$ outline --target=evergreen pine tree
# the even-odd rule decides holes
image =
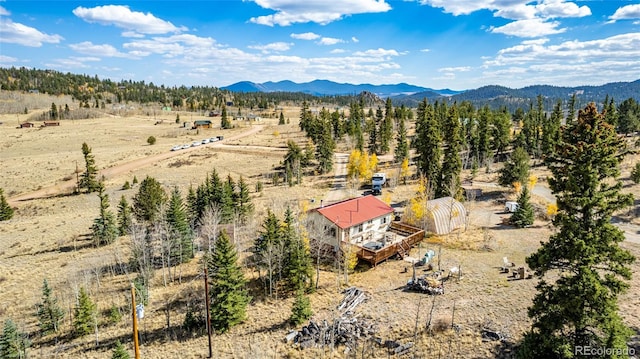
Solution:
[[[161,206],[167,202],[167,195],[159,182],[155,178],[147,176],[141,183],[138,193],[133,197],[133,211],[136,217],[140,221],[144,221],[151,223],[155,221],[160,213]]]
[[[521,228],[527,227],[533,224],[535,215],[534,210],[530,202],[530,194],[528,186],[525,183],[522,187],[522,189],[517,201],[518,207],[516,211],[512,215],[510,219],[511,224],[515,225],[516,227]]]
[[[636,162],[635,166],[634,167],[631,172],[631,176],[630,177],[633,182],[637,184],[640,183],[640,162]]]
[[[447,145],[444,155],[440,178],[437,187],[436,197],[442,197],[451,196],[460,201],[462,196],[462,192],[460,175],[462,168],[462,161],[460,157],[461,144],[460,125],[457,109],[455,104],[449,108],[446,121],[444,132]]]
[[[305,290],[313,288],[313,265],[310,254],[309,249],[305,244],[295,227],[295,219],[293,213],[290,208],[287,208],[284,217],[284,225],[282,229],[282,238],[286,249],[285,270],[285,274],[287,282],[289,288],[295,291],[300,290]]]
[[[378,130],[378,123],[375,119],[371,119],[366,122],[369,134],[368,151],[369,154],[378,153],[378,143],[379,139]],[[378,108],[378,114],[382,117],[382,112],[380,108]]]
[[[236,250],[230,242],[227,234],[223,230],[220,234],[215,244],[215,250],[208,262],[209,270],[211,277],[211,287],[210,291],[211,303],[211,326],[218,332],[223,333],[233,326],[242,322],[246,317],[246,307],[251,299],[246,291],[246,282],[241,268],[238,263],[238,259]]]
[[[90,298],[84,287],[81,287],[78,294],[77,305],[74,310],[73,326],[75,336],[80,337],[89,334],[93,331],[96,324],[97,316],[97,306]]]
[[[562,139],[557,150],[558,155],[546,160],[552,175],[548,182],[557,199],[558,211],[553,221],[558,231],[525,261],[540,279],[537,287],[538,291],[528,312],[533,323],[530,331],[526,333],[519,351],[520,358],[566,358],[583,357],[576,352],[581,348],[605,348],[614,353],[618,350],[624,354],[630,334],[618,312],[617,298],[630,286],[627,282],[631,277],[630,265],[635,259],[628,250],[622,249],[619,245],[624,239],[624,233],[610,222],[612,214],[632,204],[632,196],[621,193],[622,183],[617,179],[625,148],[624,140],[618,137],[613,127],[605,122],[602,114],[598,113],[595,104],[591,103],[578,113],[578,120],[569,124],[562,134]],[[623,357],[615,354],[598,356],[614,358]]]
[[[109,209],[109,197],[104,191],[104,185],[100,182],[98,190],[98,196],[100,200],[100,212],[98,217],[94,219],[94,222],[92,226],[92,238],[97,246],[112,243],[118,236],[118,228],[114,214]]]
[[[31,344],[25,334],[20,332],[16,324],[11,319],[7,319],[4,324],[2,334],[0,337],[0,358],[5,359],[20,359],[28,357],[26,351],[30,346]]]
[[[224,129],[229,129],[232,127],[229,118],[226,108],[226,105],[223,104],[222,106],[221,117],[221,128]]]
[[[296,293],[295,301],[294,302],[291,315],[289,319],[290,323],[297,326],[303,323],[311,317],[313,313],[311,307],[310,301],[308,297],[303,293],[305,292],[299,289]]]
[[[194,256],[193,243],[193,233],[189,225],[184,203],[182,199],[181,194],[178,188],[174,186],[168,205],[166,213],[167,222],[171,231],[171,244],[170,255],[172,258],[172,263],[186,263]]]
[[[42,302],[37,304],[37,310],[36,315],[38,319],[41,333],[45,335],[52,333],[57,333],[59,329],[59,326],[64,316],[64,311],[58,306],[56,298],[52,296],[52,291],[46,278],[43,280],[42,295]]]
[[[385,109],[384,116],[380,124],[379,136],[380,140],[380,148],[379,146],[380,153],[385,154],[389,152],[390,148],[390,144],[392,140],[393,134],[393,118],[394,110],[393,110],[391,98],[387,98],[385,105]]]
[[[278,125],[284,125],[285,123],[285,119],[282,111],[281,111],[279,116],[279,120]]]
[[[87,143],[82,143],[82,152],[84,157],[85,163],[85,172],[81,176],[79,186],[80,189],[85,189],[87,193],[96,192],[99,188],[99,182],[97,179],[97,168],[95,164],[95,160],[90,148]]]
[[[12,218],[14,214],[14,210],[8,203],[4,195],[2,188],[0,188],[0,221],[4,221],[8,220]]]
[[[435,183],[437,178],[440,173],[440,166],[442,154],[441,143],[441,135],[437,121],[435,117],[434,109],[432,105],[428,104],[426,98],[418,105],[416,124],[416,136],[415,145],[418,156],[417,161],[418,170],[422,176],[426,177],[430,182]]]
[[[130,359],[130,355],[123,345],[120,341],[117,341],[112,353],[111,359]]]
[[[251,200],[249,188],[242,176],[241,176],[238,183],[238,192],[235,197],[236,199],[235,208],[241,222],[244,223],[252,212],[253,212],[254,206]]]
[[[118,233],[122,236],[127,234],[131,228],[133,224],[132,212],[131,207],[126,199],[124,195],[122,195],[118,205],[117,220]]]
[[[555,155],[555,149],[557,145],[559,140],[561,123],[563,115],[562,107],[562,103],[559,99],[556,104],[550,117],[546,118],[543,123],[542,132],[542,153],[545,157],[549,157]]]
[[[323,121],[321,125],[321,132],[319,142],[316,142],[316,157],[318,161],[318,169],[321,175],[331,171],[333,167],[333,159],[335,147],[335,143],[332,137],[330,123],[327,121]]]
[[[500,171],[498,182],[504,186],[510,186],[517,182],[524,185],[528,182],[529,176],[529,157],[525,150],[521,147],[517,147],[511,154],[508,160]]]
[[[508,146],[510,142],[511,138],[511,133],[512,123],[511,118],[506,108],[504,107],[499,110],[500,111],[495,112],[493,116],[492,137],[491,141],[492,143],[491,148],[497,156],[501,156]]]
[[[398,119],[398,126],[396,138],[396,146],[394,152],[394,159],[396,163],[402,163],[404,160],[409,158],[409,146],[407,138],[407,131],[406,126],[405,119],[406,118],[402,117]]]
[[[485,105],[478,113],[478,121],[477,130],[478,144],[477,153],[478,151],[477,162],[477,166],[484,166],[487,159],[492,157],[491,150],[491,133],[490,129],[493,122],[493,114],[488,105]]]

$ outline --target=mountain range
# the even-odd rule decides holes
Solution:
[[[235,92],[299,92],[319,96],[344,95],[354,95],[363,92],[370,92],[382,98],[415,94],[423,92],[431,93],[436,96],[451,96],[462,92],[448,89],[439,89],[439,90],[412,85],[404,83],[383,85],[338,83],[326,80],[316,80],[304,83],[297,83],[286,80],[287,81],[257,83],[246,81],[238,82],[220,89]]]
[[[614,82],[596,86],[589,85],[570,87],[543,85],[537,85],[514,89],[509,87],[494,85],[460,91],[445,89],[435,89],[412,85],[404,83],[379,85],[339,83],[326,80],[315,80],[310,82],[298,83],[287,81],[257,83],[246,81],[238,82],[220,89],[235,92],[296,92],[305,93],[317,96],[354,95],[369,91],[382,99],[391,98],[395,105],[404,105],[414,107],[425,98],[430,100],[467,101],[481,106],[487,104],[493,108],[504,106],[511,108],[526,105],[534,101],[539,94],[548,102],[552,103],[558,100],[566,100],[576,93],[579,105],[592,101],[600,103],[608,97],[620,102],[628,98],[633,98],[640,102],[640,79],[632,82]]]

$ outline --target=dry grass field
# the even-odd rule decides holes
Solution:
[[[103,174],[113,211],[121,195],[131,198],[138,189],[121,190],[124,182],[151,176],[159,180],[168,191],[176,185],[184,195],[190,185],[197,186],[214,167],[221,176],[244,177],[249,182],[257,212],[246,228],[238,229],[235,241],[242,250],[254,239],[267,207],[280,214],[288,206],[316,205],[329,193],[334,175],[305,178],[301,187],[273,186],[268,175],[281,161],[286,140],[307,141],[297,128],[298,109],[290,108],[285,114],[292,122],[278,127],[276,119],[236,124],[234,129],[187,130],[174,123],[176,113],[149,114],[145,111],[125,116],[111,116],[88,120],[62,121],[60,127],[17,129],[16,115],[0,115],[0,186],[17,210],[14,219],[0,223],[0,322],[10,317],[32,338],[31,358],[109,358],[116,340],[123,342],[132,354],[131,321],[128,307],[130,282],[136,274],[125,271],[129,255],[129,239],[123,236],[111,245],[95,248],[88,239],[91,223],[98,213],[99,198],[94,194],[68,195],[63,184],[75,184],[76,164],[83,169],[82,142],[88,143]],[[458,265],[462,270],[461,279],[447,281],[445,295],[435,297],[401,290],[411,275],[410,263],[393,259],[372,268],[361,264],[345,284],[344,277],[327,269],[321,272],[319,290],[310,296],[315,319],[332,319],[343,289],[351,285],[363,288],[370,297],[356,312],[376,324],[379,338],[415,343],[415,357],[472,358],[511,357],[510,344],[482,341],[482,326],[508,334],[509,341],[517,341],[529,326],[526,309],[535,293],[536,280],[511,280],[499,271],[504,256],[519,266],[552,231],[548,221],[541,218],[529,229],[516,229],[502,224],[503,200],[509,196],[503,189],[486,186],[485,195],[466,205],[470,210],[469,229],[443,237],[430,239],[411,251],[411,257],[420,257],[430,248],[439,253],[438,262],[444,270]],[[207,357],[207,335],[185,336],[181,329],[188,304],[202,303],[203,284],[199,256],[175,271],[175,280],[165,286],[161,271],[156,271],[144,319],[140,320],[142,358],[203,358]],[[287,322],[293,298],[267,299],[255,283],[256,273],[247,268],[254,298],[248,309],[248,319],[224,335],[213,335],[214,358],[346,358],[343,348],[299,350],[282,341],[291,328]],[[48,279],[66,314],[60,338],[38,336],[35,312],[44,278]],[[98,334],[76,339],[70,337],[70,314],[80,285],[87,288],[100,309]],[[623,319],[640,335],[640,261],[632,265],[634,275],[630,289],[621,300]],[[172,146],[219,135],[226,137],[223,143],[170,153]],[[404,203],[415,192],[415,182],[388,188],[392,204]],[[369,357],[387,357],[386,350],[371,343],[362,343]],[[106,314],[113,305],[123,311],[122,321],[109,325]],[[495,183],[496,167],[489,173],[481,172],[476,179],[480,183]],[[638,155],[625,161],[622,177],[627,179],[631,164],[640,159]],[[640,258],[640,241],[622,244]],[[625,189],[640,197],[640,187],[625,179]],[[265,185],[262,193],[252,191],[259,180]],[[147,145],[146,138],[153,135],[158,139],[156,145]],[[426,332],[425,323],[431,317],[434,331]],[[632,213],[621,218],[640,225]],[[546,198],[533,196],[542,209]],[[190,113],[180,113],[181,120],[190,121]],[[452,321],[460,327],[459,331],[450,330]]]

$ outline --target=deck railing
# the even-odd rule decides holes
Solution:
[[[379,263],[400,253],[404,253],[407,249],[412,247],[423,239],[425,233],[422,229],[399,222],[392,222],[388,231],[390,231],[406,237],[400,241],[389,245],[377,250],[374,250],[356,245],[351,245],[355,248],[358,258],[368,262],[373,266],[375,266]]]

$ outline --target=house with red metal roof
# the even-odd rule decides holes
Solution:
[[[337,250],[345,244],[355,247],[358,257],[369,262],[374,265],[396,254],[406,254],[412,245],[424,237],[424,230],[393,221],[394,209],[373,195],[369,195],[350,199],[313,209],[308,212],[310,237],[332,247]]]

